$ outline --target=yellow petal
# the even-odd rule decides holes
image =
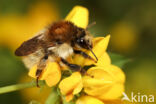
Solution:
[[[76,87],[73,92],[74,95],[77,94],[82,90],[83,86],[82,80]]]
[[[45,69],[44,69],[40,78],[40,80],[45,80],[48,86],[51,86],[49,87],[56,85],[59,81],[61,78],[61,73],[60,68],[58,64],[59,63],[54,62],[50,62],[48,63],[47,64],[47,65]],[[36,65],[32,67],[29,72],[28,75],[34,78],[36,78],[37,65]]]
[[[65,20],[73,22],[76,26],[83,28],[85,28],[89,25],[88,24],[89,13],[87,8],[80,6],[75,6],[66,17]]]
[[[75,96],[71,93],[67,95],[66,94],[65,98],[67,102],[71,101],[73,98]]]
[[[113,81],[115,79],[116,82],[120,83],[124,83],[125,81],[125,75],[123,71],[118,67],[114,65],[110,65],[109,67],[106,67],[102,69],[106,71],[112,76]]]
[[[83,87],[78,84],[82,83],[81,74],[79,72],[75,72],[73,73],[72,74],[72,75],[62,80],[59,85],[60,90],[63,95],[67,95],[73,92],[74,90],[75,89],[77,90],[73,93],[75,94],[80,92],[82,88]],[[76,89],[77,88],[79,89]]]
[[[79,98],[76,102],[76,104],[105,104],[103,102],[96,98],[89,96],[83,96]]]
[[[109,65],[111,66],[103,67],[93,67],[87,71],[87,74],[91,76],[85,76],[83,79],[84,91],[89,95],[94,96],[100,99],[105,100],[111,100],[116,99],[120,97],[124,91],[124,88],[125,76],[121,69],[113,65]]]
[[[74,64],[76,64],[82,66],[83,66],[85,58],[81,55],[77,54],[76,53],[73,57]]]
[[[109,42],[110,36],[109,34],[108,36],[104,37],[98,37],[93,39],[93,49],[92,49],[95,54],[97,57],[98,58],[100,58],[102,54],[104,54],[107,48]],[[84,65],[90,65],[94,63],[92,60],[86,59],[85,58]],[[95,60],[96,60],[92,53],[89,51],[88,50],[88,55],[89,55]]]
[[[111,60],[107,52],[106,52],[102,54],[101,57],[98,58],[98,62],[94,64],[97,66],[107,66],[111,64]]]
[[[106,93],[98,96],[97,97],[97,98],[105,100],[112,100],[119,99],[120,96],[121,98],[123,91],[124,93],[124,85],[122,84],[115,84],[106,92],[104,92]],[[104,88],[100,90],[105,90],[105,88]]]
[[[122,96],[123,91],[124,93],[124,88],[125,76],[121,69],[119,67],[112,65],[106,70],[109,70],[111,75],[115,77],[113,79],[114,81],[115,79],[114,84],[108,92],[104,94],[99,96],[98,98],[106,100],[112,100],[117,99],[121,96]]]
[[[108,80],[104,81],[103,79],[101,80],[94,78],[93,78],[89,76],[84,76],[83,79],[83,83],[84,87],[86,87],[90,85],[94,86],[94,87],[97,86],[95,87],[107,85],[109,84],[112,84],[112,81],[106,81]],[[103,71],[100,70],[95,71],[98,73],[98,71],[101,72]],[[90,86],[90,87],[91,87],[92,86]]]
[[[44,73],[42,77],[46,82],[49,87],[50,85],[50,87],[55,85],[60,81],[61,77],[61,73],[60,68],[58,64],[59,63],[53,62],[52,63],[50,62],[47,67],[45,72]]]
[[[109,74],[105,71],[101,69],[103,68],[99,67],[94,67],[90,69],[87,71],[87,75],[88,74],[91,76],[87,76],[83,77],[83,80],[84,90],[87,94],[96,96],[98,95],[102,95],[100,94],[105,93],[105,91],[109,90],[109,89],[113,84],[114,82],[110,79],[106,79],[106,78],[108,75]]]
[[[127,102],[120,99],[114,99],[116,100],[111,100],[103,101],[107,104],[135,104],[128,101]]]
[[[36,78],[37,65],[34,65],[30,70],[28,74],[30,77]]]

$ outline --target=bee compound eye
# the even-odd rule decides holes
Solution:
[[[84,39],[81,39],[80,42],[83,43],[84,41]]]
[[[84,43],[84,39],[82,38],[81,38],[77,40],[78,45],[79,44],[83,44]]]

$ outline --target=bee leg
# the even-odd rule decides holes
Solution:
[[[75,64],[71,64],[66,61],[65,59],[61,58],[62,63],[66,65],[73,71],[81,71],[82,70],[81,66]]]
[[[39,84],[38,84],[40,76],[42,72],[42,69],[37,69],[36,74],[36,86],[39,87]]]
[[[92,60],[96,62],[93,58],[84,52],[79,50],[74,50],[75,55],[76,54],[79,54],[83,56],[85,58],[91,59]]]
[[[37,67],[38,68],[36,72],[36,86],[39,87],[39,84],[38,84],[40,76],[41,76],[43,70],[46,66],[46,62],[48,58],[48,54],[45,54],[45,55],[40,61]]]

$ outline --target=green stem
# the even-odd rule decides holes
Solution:
[[[58,104],[56,103],[60,101],[60,97],[57,91],[57,87],[53,87],[51,92],[45,103],[46,104]]]
[[[17,84],[4,87],[0,87],[0,94],[11,92],[19,90],[26,88],[36,87],[36,81],[31,81],[33,82],[29,82],[21,84]],[[44,81],[39,81],[39,86],[41,86],[45,85]]]

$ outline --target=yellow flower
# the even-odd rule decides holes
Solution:
[[[61,77],[61,75],[60,68],[57,63],[53,62],[49,62],[48,64],[47,62],[47,66],[44,70],[44,73],[43,71],[41,78],[40,76],[40,80],[45,80],[48,86],[51,86],[49,87],[56,85],[59,81]],[[65,20],[73,22],[74,24],[80,27],[85,28],[87,27],[88,23],[88,10],[86,8],[79,6],[75,6],[72,10],[67,16],[65,19]],[[37,69],[37,65],[35,65],[31,70],[30,68],[29,75],[30,76],[34,78],[36,78],[35,75]],[[77,90],[74,90],[73,94],[77,93]],[[68,98],[71,97],[72,99],[72,96],[68,96]]]
[[[73,95],[77,94],[81,91],[83,87],[81,75],[79,72],[75,72],[73,73],[72,74],[72,75],[62,80],[59,85],[60,90],[62,94],[66,96],[66,101],[70,101],[73,97]]]
[[[79,98],[76,102],[76,104],[105,104],[103,102],[96,98],[89,96],[83,96]]]
[[[125,75],[124,74],[121,69],[116,66],[112,65],[111,64],[111,60],[109,56],[106,52],[106,48],[107,48],[110,37],[109,35],[106,37],[102,37],[94,38],[93,41],[93,49],[92,49],[98,58],[98,62],[96,63],[88,59],[85,59],[81,57],[80,56],[75,58],[76,59],[75,63],[78,60],[80,64],[80,65],[84,66],[85,65],[89,65],[94,64],[95,66],[91,68],[87,71],[87,75],[83,77],[83,81],[84,91],[85,92],[89,95],[96,97],[103,100],[111,100],[118,99],[122,94],[124,90]],[[86,51],[88,54],[94,58],[91,53],[92,52]]]
[[[110,100],[113,101],[117,99],[121,96],[124,91],[124,88],[125,76],[121,69],[120,68],[116,66],[111,64],[111,60],[109,56],[106,51],[110,37],[109,35],[106,37],[93,38],[93,50],[96,55],[98,58],[98,62],[96,63],[88,59],[85,59],[80,56],[75,56],[75,62],[79,63],[81,66],[94,64],[95,66],[88,69],[87,73],[82,79],[83,83],[84,91],[87,95],[94,97],[95,100],[96,98],[100,99],[102,103],[102,101],[106,101]],[[87,104],[90,99],[88,97],[81,97],[77,102],[81,104],[81,102],[85,104]],[[94,58],[90,52],[88,51],[86,51],[88,54]],[[96,104],[98,103],[94,103],[92,104]],[[83,98],[83,100],[81,99]]]
[[[117,99],[121,96],[124,91],[124,86],[125,78],[124,74],[121,69],[116,66],[112,65],[111,65],[104,67],[100,66],[96,66],[91,68],[87,71],[88,76],[84,76],[83,79],[84,92],[85,92],[89,95],[96,97],[103,100],[112,100]]]
[[[99,59],[97,63],[94,62],[87,59],[85,59],[79,56],[78,58],[78,56],[74,58],[76,63],[78,61],[82,66],[84,65],[88,65],[93,64],[96,66],[91,68],[87,71],[87,75],[82,78],[83,82],[84,92],[88,93],[87,94],[103,100],[111,100],[118,99],[122,94],[124,90],[125,75],[124,74],[121,69],[116,66],[112,65],[111,66],[111,61],[109,56],[106,52],[106,50],[109,40],[110,36],[108,34],[108,36],[104,38],[105,37],[94,38],[93,45],[94,43],[93,49],[98,58]],[[68,81],[64,82],[64,84],[60,89],[63,90],[67,89],[66,87],[62,87],[65,86],[67,83],[69,89],[73,91],[74,89],[70,84],[74,82],[74,78],[70,77],[70,81],[66,82]],[[87,53],[91,55],[88,50]],[[72,95],[71,99],[73,97],[73,93]],[[63,94],[66,95],[67,95],[67,93]],[[98,50],[99,49],[101,50]]]
[[[78,99],[76,102],[76,104],[131,104],[129,102],[125,102],[125,103],[119,99],[120,100],[112,100],[106,101],[102,101],[97,98],[96,98],[92,96],[84,95],[79,98]]]
[[[43,73],[41,77],[40,76],[40,80],[45,80],[48,86],[50,86],[50,87],[55,85],[60,81],[61,77],[61,71],[59,66],[58,63],[54,62],[51,62],[47,63],[47,65],[45,69],[44,68]],[[37,65],[34,66],[33,68],[32,66],[32,70],[31,68],[28,75],[34,78],[36,78]]]
[[[125,75],[124,74],[120,68],[111,64],[111,60],[109,56],[106,51],[110,37],[110,35],[107,35],[109,36],[94,38],[93,41],[93,50],[95,54],[98,58],[98,62],[96,64],[93,60],[86,59],[79,55],[74,55],[73,62],[75,64],[81,65],[82,66],[94,64],[95,66],[91,68],[88,70],[86,75],[82,77],[80,73],[79,72],[75,72],[70,76],[66,78],[65,78],[60,82],[59,87],[62,94],[66,96],[66,100],[69,101],[73,98],[74,95],[79,93],[82,89],[84,86],[84,92],[90,96],[86,96],[80,97],[80,98],[77,102],[77,104],[81,104],[81,100],[83,104],[91,104],[90,101],[97,102],[96,104],[103,104],[103,102],[97,99],[106,100],[111,100],[118,99],[121,95],[124,90]],[[88,11],[87,9],[80,6],[75,6],[69,14],[69,15],[64,19],[72,22],[76,25],[83,28],[86,28],[88,24]],[[41,77],[42,80],[46,80],[47,84],[52,82],[53,79],[55,83],[53,84],[48,84],[52,86],[56,84],[56,83],[61,79],[57,77],[61,75],[59,74],[55,75],[57,80],[57,81],[51,77],[50,76],[54,74],[55,70],[58,74],[60,72],[60,68],[56,62],[52,63],[55,64],[50,66],[52,67],[48,67],[51,62],[49,62]],[[35,66],[30,70],[29,75],[35,77],[35,74],[37,67]],[[93,58],[95,59],[95,58],[90,51],[86,50],[83,51],[85,52]],[[51,73],[53,74],[48,74]]]
[[[89,14],[88,9],[81,6],[75,6],[66,17],[65,20],[68,21],[72,22],[77,26],[82,28],[86,28],[88,26]]]

